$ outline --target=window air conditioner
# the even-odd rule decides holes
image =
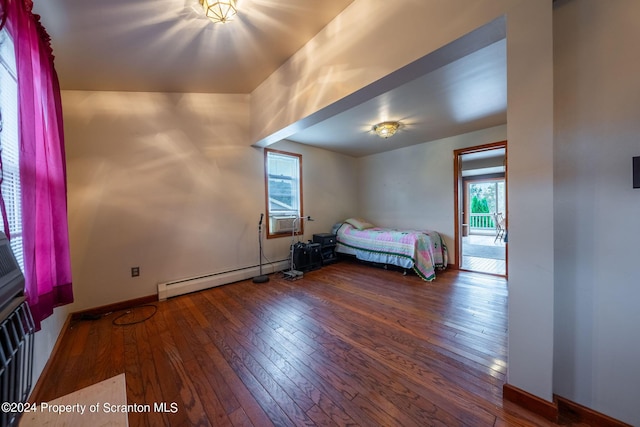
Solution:
[[[271,224],[270,222],[270,228],[272,233],[277,233],[292,232],[294,220],[296,220],[296,216],[289,216],[285,217],[270,217]],[[295,224],[296,228],[296,232],[300,230],[300,220],[297,220]]]

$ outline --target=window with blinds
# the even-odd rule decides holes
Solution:
[[[295,233],[300,233],[303,226],[298,219],[302,212],[302,155],[269,149],[265,149],[266,206],[268,222],[267,223],[267,237],[291,235],[295,228]]]
[[[2,183],[0,187],[5,204],[11,239],[10,244],[20,267],[24,272],[22,234],[21,207],[20,178],[19,169],[18,89],[15,53],[13,40],[6,30],[2,29],[0,33],[0,154],[2,162],[2,168],[1,172]]]

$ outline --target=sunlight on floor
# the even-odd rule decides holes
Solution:
[[[475,234],[463,237],[462,241],[463,249],[466,244],[470,245],[485,246],[493,252],[497,252],[501,255],[497,258],[492,255],[480,256],[471,256],[463,255],[462,260],[461,269],[484,273],[502,275],[506,275],[506,264],[504,251],[506,251],[506,245],[504,241],[500,240],[495,240],[495,235],[480,235]],[[496,251],[497,247],[501,250]]]

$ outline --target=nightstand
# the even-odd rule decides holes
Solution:
[[[336,235],[331,233],[321,233],[313,235],[313,242],[319,244],[320,244],[320,249],[322,260],[323,266],[337,261],[337,256],[335,251],[336,245]]]

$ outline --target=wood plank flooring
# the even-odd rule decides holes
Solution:
[[[149,404],[153,410],[128,413],[131,426],[328,426],[339,425],[382,426],[538,426],[554,425],[501,398],[507,369],[507,281],[498,277],[455,271],[440,272],[435,282],[424,282],[416,276],[381,269],[353,261],[343,261],[306,274],[303,279],[291,282],[273,274],[268,284],[241,282],[171,299],[151,307],[136,308],[117,321],[140,322],[122,327],[112,323],[123,312],[113,313],[98,320],[73,322],[62,342],[37,401],[47,401],[124,372],[126,376],[128,404]],[[153,411],[154,403],[167,403],[169,412]]]
[[[496,259],[478,256],[473,256],[463,255],[460,267],[463,270],[484,273],[502,275],[506,275],[506,261],[503,259]],[[497,241],[494,233],[488,234],[471,234],[462,238],[462,243],[463,247],[467,244],[494,247],[500,247],[506,249],[506,244],[503,239]]]
[[[506,261],[486,258],[466,256],[462,256],[462,262],[461,269],[475,272],[493,274],[505,276],[506,272]]]

